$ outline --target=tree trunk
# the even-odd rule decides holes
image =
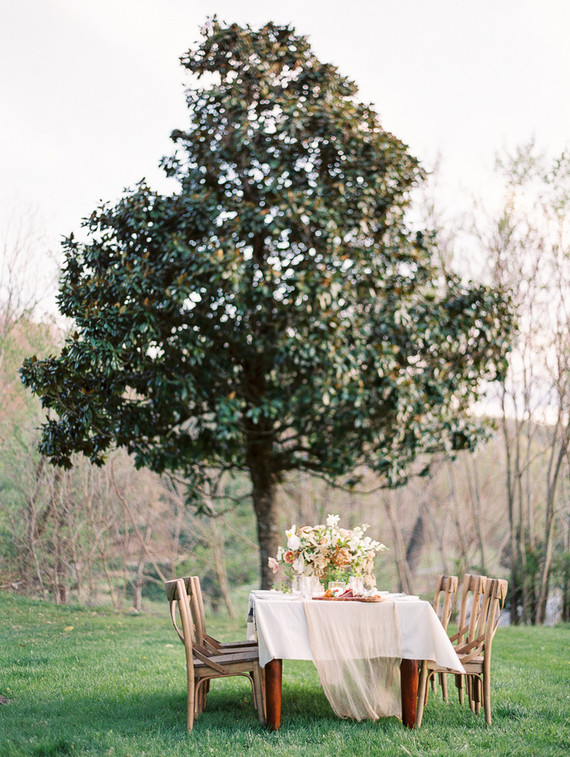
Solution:
[[[424,514],[425,504],[421,503],[418,514],[407,546],[405,558],[408,566],[410,575],[413,576],[417,569],[420,560],[421,554],[425,541],[425,523]]]
[[[514,480],[516,467],[513,458],[512,444],[508,426],[508,414],[506,410],[506,401],[507,391],[503,384],[502,391],[502,428],[506,461],[505,469],[506,477],[506,488],[510,542],[510,555],[511,565],[509,587],[511,618],[511,625],[518,625],[521,621],[519,610],[523,603],[522,585],[523,581],[522,568],[519,549],[520,545],[520,539],[517,535],[518,532],[515,513],[515,501]]]
[[[392,529],[394,540],[396,567],[397,566],[399,585],[399,590],[408,593],[414,593],[413,581],[409,566],[406,560],[405,552],[406,552],[404,541],[399,521],[394,509],[391,492],[388,492],[384,498],[384,504]]]
[[[231,596],[227,574],[225,552],[225,537],[226,525],[223,517],[204,516],[203,518],[197,518],[195,524],[199,531],[202,539],[207,546],[212,558],[212,569],[215,574],[221,594],[227,609],[228,613],[231,618],[235,618],[235,612],[231,600]],[[204,498],[210,510],[214,513],[214,508],[210,494],[204,493]]]
[[[146,580],[144,573],[146,562],[147,546],[150,540],[152,532],[150,525],[147,525],[145,531],[144,540],[141,544],[137,567],[134,579],[132,580],[133,594],[133,601],[132,606],[134,611],[141,612],[142,608],[142,593]]]
[[[554,524],[556,512],[556,494],[559,478],[567,448],[566,440],[568,435],[568,429],[567,429],[559,448],[557,457],[552,474],[548,483],[545,534],[544,554],[540,582],[540,588],[536,622],[540,625],[544,624],[546,617],[546,607],[549,589],[549,582],[552,566],[552,562],[554,535]]]
[[[465,471],[468,487],[470,503],[470,510],[475,538],[477,543],[479,554],[479,568],[481,573],[486,574],[486,566],[484,540],[482,530],[481,505],[481,495],[479,482],[478,471],[472,457],[468,458],[464,457],[465,465]]]
[[[459,552],[460,554],[457,569],[459,574],[463,574],[466,570],[468,565],[468,551],[465,539],[465,530],[460,521],[455,484],[455,478],[454,469],[450,462],[446,466],[448,474],[449,486],[448,509],[451,513],[453,519]],[[447,569],[445,572],[448,573]]]
[[[260,564],[261,588],[265,589],[272,588],[274,581],[274,576],[268,565],[268,557],[275,557],[280,542],[277,519],[276,490],[278,479],[272,465],[271,455],[264,448],[264,444],[250,444],[248,451],[247,462],[253,487],[252,497],[257,523],[257,532],[260,551]]]
[[[46,458],[43,455],[36,466],[35,475],[34,487],[27,504],[27,541],[26,548],[32,558],[38,583],[41,589],[44,599],[47,599],[48,593],[44,583],[43,569],[40,565],[40,560],[38,556],[36,545],[38,540],[37,527],[36,521],[37,517],[36,505],[44,470]]]
[[[214,569],[220,590],[230,618],[235,618],[235,612],[231,600],[231,594],[228,581],[225,557],[225,542],[223,530],[220,527],[220,523],[216,521],[213,525],[213,536],[211,545],[211,549],[214,563]]]

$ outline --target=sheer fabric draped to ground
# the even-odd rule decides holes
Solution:
[[[314,661],[325,694],[335,713],[340,717],[347,717],[357,720],[394,716],[401,718],[400,665],[402,655],[400,631],[395,603],[387,602],[375,607],[376,613],[366,612],[370,609],[365,603],[313,601],[304,603],[310,643]]]

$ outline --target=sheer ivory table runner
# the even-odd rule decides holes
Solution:
[[[255,591],[250,594],[250,610],[248,614],[248,637],[258,639],[261,667],[274,659],[312,660],[316,666],[327,698],[337,715],[359,719],[395,715],[401,718],[401,700],[399,694],[399,664],[401,658],[413,660],[431,660],[459,673],[465,672],[446,633],[429,602],[403,597],[394,597],[378,603],[309,600],[275,591]]]

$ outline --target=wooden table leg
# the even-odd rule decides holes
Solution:
[[[401,692],[402,714],[402,721],[405,726],[411,729],[416,727],[417,704],[418,682],[418,664],[417,660],[402,659],[400,668],[401,672]]]
[[[282,659],[273,659],[265,665],[266,704],[267,724],[272,731],[279,730],[281,725],[281,708],[282,686]]]
[[[417,660],[401,659],[401,685],[402,721],[405,726],[411,729],[415,728],[416,724],[418,681],[418,665]],[[282,670],[282,660],[275,659],[268,662],[265,667],[267,724],[271,731],[279,730],[281,725]]]

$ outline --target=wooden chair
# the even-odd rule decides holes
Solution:
[[[467,576],[464,585],[473,588],[473,600],[471,604],[469,621],[465,624],[465,613],[457,634],[450,639],[457,639],[456,652],[466,672],[468,698],[472,711],[478,713],[483,703],[487,725],[491,724],[490,670],[492,642],[505,601],[508,587],[507,581],[499,579],[491,579],[480,576]],[[449,669],[441,667],[428,660],[422,667],[418,689],[417,728],[421,725],[427,694],[428,677],[436,673],[450,673]],[[460,690],[460,701],[463,701],[462,690]],[[462,612],[464,610],[462,597]]]
[[[456,653],[459,649],[466,641],[474,638],[482,602],[488,578],[482,575],[470,574],[465,574],[461,591],[461,600],[458,618],[458,631],[449,638],[456,647]],[[461,675],[455,675],[455,684],[458,691],[459,702],[463,704],[465,696],[465,677]]]
[[[234,653],[253,649],[257,650],[257,642],[253,641],[227,642],[221,642],[207,633],[203,598],[199,576],[192,576],[182,579],[191,587],[190,596],[190,605],[196,641],[214,654]],[[206,706],[206,700],[209,689],[209,680],[201,688],[197,704],[198,711],[202,712]],[[261,679],[264,689],[264,674]]]
[[[490,671],[492,643],[505,602],[508,588],[508,581],[499,579],[489,579],[482,599],[478,623],[472,639],[468,638],[467,643],[462,646],[460,657],[462,663],[466,671],[467,691],[472,712],[479,713],[483,704],[487,724],[491,725],[490,681],[491,675]]]
[[[471,609],[480,607],[481,598],[487,577],[479,575],[465,574],[462,584],[460,608],[458,618],[458,631],[450,637],[450,641],[458,648],[473,629],[473,625],[478,615],[478,611],[473,614]],[[436,674],[443,681],[442,686],[447,693],[447,675],[450,671],[438,668],[432,661],[424,661],[420,677],[420,685],[423,675],[427,676],[425,692],[425,696],[422,696],[421,705],[418,697],[418,711],[422,713],[428,698],[428,691],[427,682],[434,681]],[[464,702],[464,676],[456,674],[455,679],[460,703]]]
[[[251,680],[254,701],[261,723],[265,723],[265,711],[257,647],[216,654],[196,641],[190,606],[192,594],[192,580],[176,579],[165,583],[166,594],[170,604],[170,612],[174,627],[185,648],[187,675],[187,729],[191,731],[196,717],[202,710],[205,699],[202,693],[204,687],[213,679],[234,676],[246,676]],[[182,628],[176,622],[179,614]]]
[[[207,633],[203,600],[199,576],[192,576],[182,579],[186,582],[190,582],[191,591],[190,594],[190,605],[196,636],[196,641],[216,654],[229,653],[244,649],[257,649],[257,642],[253,641],[221,642],[216,639]]]
[[[436,580],[436,583],[433,602],[433,607],[441,622],[443,627],[446,631],[454,608],[458,587],[458,580],[457,576],[439,575]],[[439,673],[439,679],[444,700],[448,703],[447,677],[444,673]],[[436,676],[430,676],[433,690],[435,691]]]

